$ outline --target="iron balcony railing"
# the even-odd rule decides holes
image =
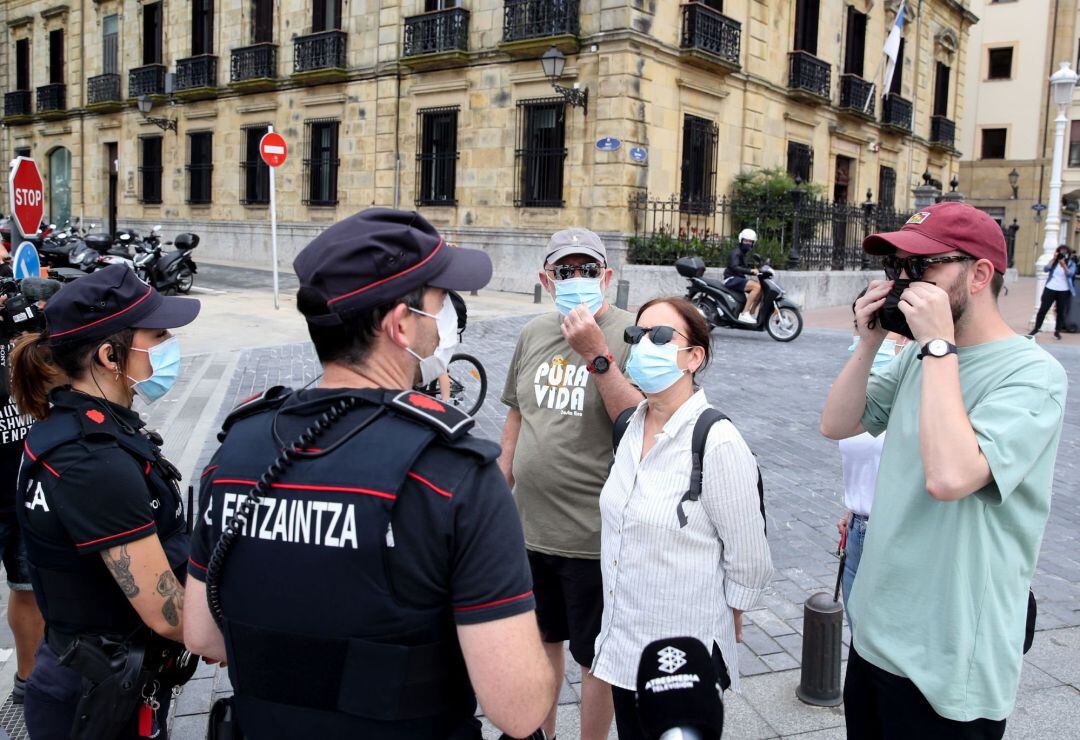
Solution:
[[[218,71],[218,58],[214,55],[201,55],[177,61],[175,86],[177,91],[202,88],[212,88],[217,86]]]
[[[830,86],[831,68],[829,64],[804,51],[794,51],[789,53],[790,64],[789,89],[807,92],[825,99],[830,98]]]
[[[503,40],[507,42],[529,39],[568,35],[577,36],[580,28],[579,9],[579,0],[504,0],[504,13]]]
[[[121,98],[121,79],[119,74],[103,74],[87,79],[87,100],[90,105],[112,102],[119,102]]]
[[[930,140],[932,144],[937,144],[946,147],[953,148],[955,140],[955,123],[944,116],[935,115],[931,117],[931,131]]]
[[[704,5],[694,3],[683,6],[682,36],[680,45],[684,49],[693,49],[703,51],[737,65],[740,60],[741,24]]]
[[[130,70],[129,75],[128,94],[130,98],[137,98],[142,95],[161,95],[165,93],[165,81],[166,67],[161,64],[152,64]]]
[[[346,68],[346,33],[339,30],[331,30],[299,37],[295,40],[294,51],[294,72],[299,73],[323,70]]]
[[[890,93],[883,98],[881,123],[885,126],[911,133],[912,129],[913,106],[911,102],[896,94]]]
[[[19,90],[5,93],[4,98],[4,116],[26,116],[32,114],[32,93],[27,90]]]
[[[62,111],[66,109],[66,85],[62,83],[54,83],[48,85],[37,87],[37,112],[40,113]]]
[[[233,49],[231,53],[231,82],[237,82],[256,79],[272,79],[277,77],[277,46],[270,43],[259,43],[251,46]]]
[[[875,112],[875,103],[873,95],[873,85],[855,74],[842,74],[840,78],[840,108],[855,111],[872,117]]]
[[[405,18],[403,57],[410,57],[452,51],[467,51],[470,13],[464,8],[457,7]]]

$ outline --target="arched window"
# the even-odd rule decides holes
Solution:
[[[68,149],[60,147],[55,149],[48,155],[49,221],[59,226],[71,219],[71,156]]]

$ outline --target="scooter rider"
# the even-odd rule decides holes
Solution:
[[[482,735],[475,713],[477,697],[494,725],[518,738],[538,729],[555,695],[555,681],[541,645],[522,530],[510,491],[496,464],[499,446],[470,435],[471,417],[411,388],[419,380],[428,385],[442,373],[457,341],[458,317],[448,291],[478,290],[491,279],[491,261],[482,251],[449,247],[418,213],[371,208],[327,228],[293,262],[300,284],[297,300],[324,371],[319,387],[295,392],[277,387],[241,405],[226,419],[221,446],[203,475],[199,518],[188,569],[186,644],[196,653],[227,661],[235,693],[231,712],[245,738],[326,738],[478,740]],[[227,713],[218,704],[211,716]]]
[[[753,229],[747,228],[740,231],[738,248],[731,252],[724,274],[724,282],[726,286],[734,290],[741,290],[748,294],[747,300],[744,310],[739,316],[739,320],[748,323],[753,323],[757,320],[754,315],[760,299],[761,291],[760,281],[748,279],[748,276],[758,276],[758,270],[749,266],[747,256],[758,240],[757,233]]]
[[[182,647],[184,565],[189,542],[176,468],[160,455],[161,437],[144,429],[144,422],[130,407],[135,393],[150,403],[161,397],[175,381],[180,365],[179,349],[168,329],[190,324],[201,309],[197,300],[162,297],[123,266],[114,265],[66,285],[45,306],[47,329],[43,334],[21,334],[13,351],[12,386],[20,410],[38,419],[26,437],[16,509],[25,540],[31,578],[47,629],[24,694],[27,731],[36,740],[164,737],[171,687],[188,680],[197,663]]]

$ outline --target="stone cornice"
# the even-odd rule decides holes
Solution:
[[[9,28],[13,29],[32,24],[33,20],[33,16],[23,16],[10,20],[7,24]]]
[[[67,14],[69,11],[69,6],[65,4],[62,4],[43,9],[40,14],[42,18],[46,20]]]

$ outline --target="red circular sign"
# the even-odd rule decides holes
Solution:
[[[32,159],[25,157],[18,157],[15,161],[9,180],[9,189],[11,200],[11,211],[22,234],[33,235],[38,232],[44,213],[44,203],[43,182],[36,164]]]
[[[264,135],[260,141],[259,150],[262,158],[270,167],[279,167],[286,161],[287,155],[287,145],[285,139],[279,134],[275,132],[271,132]]]

